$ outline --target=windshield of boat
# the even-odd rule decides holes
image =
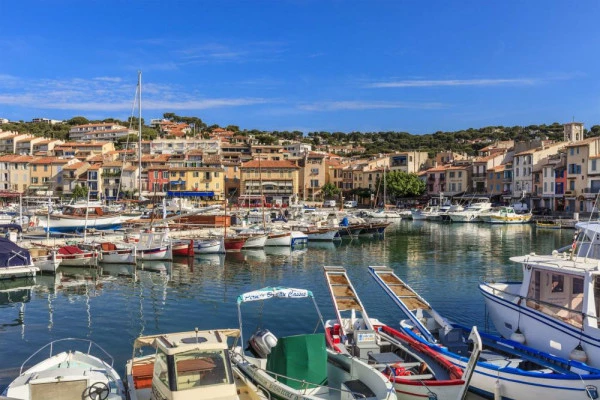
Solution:
[[[224,350],[199,350],[195,349],[184,353],[176,354],[175,357],[177,390],[179,391],[204,386],[220,384],[232,384],[232,379],[231,372],[227,365],[227,358]]]

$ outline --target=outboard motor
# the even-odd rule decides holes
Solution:
[[[258,358],[267,358],[268,354],[270,354],[272,348],[276,346],[278,341],[275,335],[267,329],[258,329],[251,337],[248,341],[249,345],[248,349]]]

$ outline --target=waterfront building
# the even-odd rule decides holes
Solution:
[[[0,188],[3,190],[10,190],[23,193],[26,191],[30,183],[30,176],[29,163],[35,158],[31,156],[18,155],[12,154],[8,155],[0,156]]]
[[[224,170],[224,179],[225,191],[227,198],[235,198],[239,197],[241,191],[240,186],[240,181],[241,175],[240,168],[241,164],[234,162],[227,161],[223,161],[222,166]]]
[[[447,187],[446,172],[447,167],[442,165],[424,171],[422,176],[425,177],[426,189],[426,193],[431,196],[439,196],[440,194],[445,192]]]
[[[180,197],[201,197],[210,200],[220,200],[224,199],[224,172],[223,168],[217,167],[177,167],[169,169],[170,178],[168,195]]]
[[[103,193],[102,170],[102,165],[98,163],[92,165],[86,170],[87,177],[85,184],[88,188],[89,193],[88,194],[89,198],[95,200],[101,200],[101,194]]]
[[[487,179],[488,171],[501,165],[505,161],[507,149],[501,149],[501,151],[485,152],[486,155],[480,156],[473,160],[471,177],[472,181],[469,185],[469,189],[473,192],[478,193],[488,193],[494,190],[492,186],[492,190],[488,190],[488,184]],[[496,194],[498,194],[500,190],[496,190]]]
[[[404,152],[395,154],[390,156],[389,166],[391,171],[399,170],[408,173],[416,173],[428,167],[431,160],[430,161],[427,152],[410,151],[412,152]]]
[[[591,212],[594,205],[594,201],[595,195],[590,191],[597,189],[599,183],[595,171],[591,168],[598,165],[596,157],[600,154],[600,138],[593,137],[572,143],[566,146],[567,150],[567,186],[565,190],[565,210],[572,212]],[[594,171],[593,177],[588,175],[588,171]],[[593,179],[594,187],[590,186]]]
[[[15,143],[15,153],[23,155],[33,155],[33,148],[34,144],[44,141],[46,140],[42,137],[28,136],[30,137],[23,138],[19,140]]]
[[[512,169],[507,169],[507,164],[501,164],[487,170],[486,189],[486,194],[490,196],[490,199],[497,202],[502,201],[502,195],[507,195],[510,197],[512,193],[511,189],[512,181]]]
[[[461,195],[471,190],[472,177],[471,176],[473,167],[470,161],[458,161],[454,165],[446,167],[445,173],[446,175],[446,185],[445,190],[440,191],[446,195],[451,196]]]
[[[302,199],[315,201],[315,197],[318,199],[321,194],[321,189],[326,182],[325,154],[314,152],[304,153],[303,158],[299,160],[300,172],[300,186],[301,190],[300,194]]]
[[[264,195],[265,199],[267,203],[283,205],[284,204],[289,204],[291,196],[297,196],[299,192],[299,172],[300,168],[294,163],[288,160],[252,160],[241,165],[240,169],[241,171],[240,187],[241,193],[240,197],[242,200],[246,196],[257,196]]]

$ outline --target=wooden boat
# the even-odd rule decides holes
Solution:
[[[172,252],[173,256],[187,256],[189,257],[194,255],[194,244],[193,239],[181,239],[172,241]]]
[[[94,250],[84,250],[77,246],[73,245],[66,245],[58,248],[57,253],[57,257],[60,261],[60,266],[67,267],[92,267],[98,265],[98,253]]]
[[[36,246],[32,245],[32,247],[28,247],[28,250],[31,254],[34,265],[42,272],[55,273],[58,267],[61,263],[61,259],[57,255],[57,251],[51,248],[43,246]]]
[[[323,333],[314,333],[277,338],[268,330],[260,329],[250,338],[253,354],[246,354],[243,349],[244,344],[242,329],[241,305],[246,302],[261,301],[272,299],[311,299],[320,317],[321,313],[314,299],[312,292],[303,289],[267,287],[259,290],[242,294],[237,299],[240,328],[241,346],[236,346],[231,356],[234,367],[238,369],[257,386],[266,391],[269,398],[301,399],[306,400],[339,398],[344,399],[366,398],[371,399],[396,399],[391,383],[377,370],[362,360],[335,352],[325,346],[325,337]],[[274,320],[272,326],[277,326]]]
[[[225,253],[224,239],[222,237],[218,238],[203,238],[195,240],[195,254],[220,254]]]
[[[271,232],[268,236],[265,246],[284,246],[291,247],[292,241],[291,232]]]
[[[245,235],[241,234],[240,236],[242,236],[246,237],[246,240],[242,248],[245,249],[260,249],[264,248],[265,245],[268,238],[268,235],[264,234],[252,235]]]
[[[328,345],[336,352],[353,356],[376,366],[394,385],[396,392],[406,399],[423,399],[433,394],[439,399],[459,399],[468,388],[468,380],[463,380],[463,371],[440,355],[404,333],[390,327],[376,319],[369,317],[343,267],[324,266],[324,272],[337,316],[336,320],[330,320],[325,323]],[[474,351],[473,366],[478,355]]]
[[[129,400],[163,399],[180,400],[204,399],[233,400],[256,400],[265,398],[255,386],[249,383],[239,371],[232,367],[228,341],[239,337],[240,331],[236,329],[196,331],[142,336],[134,340],[133,357],[126,364],[127,395]],[[139,355],[142,350],[150,346],[153,352],[148,355]]]
[[[103,205],[98,202],[84,202],[69,205],[65,205],[62,213],[46,215],[42,214],[35,215],[30,221],[34,226],[42,227],[45,231],[56,232],[70,232],[83,230],[84,226],[88,229],[114,229],[120,227],[122,223],[119,213],[112,213],[104,212]]]
[[[545,220],[536,220],[535,224],[537,229],[550,229],[554,230],[558,229],[562,229],[562,224],[560,220],[553,220],[547,219]]]
[[[69,338],[56,340],[40,348],[22,364],[18,376],[5,390],[1,395],[13,399],[31,400],[40,399],[88,399],[111,400],[125,399],[125,390],[120,377],[113,367],[113,359],[106,351],[90,340]],[[25,366],[34,356],[38,356],[42,351],[51,353],[48,358],[25,370]],[[93,349],[104,356],[109,362],[90,354]],[[57,348],[66,344],[70,346],[67,351],[56,353]],[[85,350],[81,351],[74,350],[76,344],[84,345]]]
[[[161,232],[146,231],[126,236],[126,243],[134,243],[136,246],[136,253],[137,261],[166,261],[172,259],[172,250],[171,241],[168,236],[168,232]]]
[[[518,342],[487,333],[480,333],[483,349],[470,383],[470,391],[487,398],[506,398],[511,399],[522,398],[525,392],[528,398],[538,398],[546,400],[573,399],[589,399],[600,383],[600,371],[580,362],[567,360],[535,350]],[[468,331],[465,327],[451,323],[436,312],[431,305],[395,274],[389,267],[369,267],[369,272],[386,293],[408,318],[400,322],[404,332],[463,369],[470,353],[469,343],[466,338]],[[519,339],[518,335],[514,335],[513,339]]]
[[[224,239],[224,243],[225,251],[240,251],[243,247],[247,239],[248,238],[242,237],[225,237]]]

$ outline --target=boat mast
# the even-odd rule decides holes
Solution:
[[[265,216],[265,212],[264,207],[265,209],[262,181],[261,156],[259,156],[259,178],[260,190],[261,204],[262,216],[263,226],[263,230],[267,229],[266,228],[265,223],[266,225]]]
[[[386,167],[384,164],[383,176],[384,186],[383,202],[383,206],[384,212],[386,209],[386,172]]]
[[[142,186],[142,152],[141,148],[142,142],[142,85],[142,72],[138,70],[138,97],[139,115],[138,120],[139,118],[138,147],[138,196],[141,201],[142,196],[141,194]]]

